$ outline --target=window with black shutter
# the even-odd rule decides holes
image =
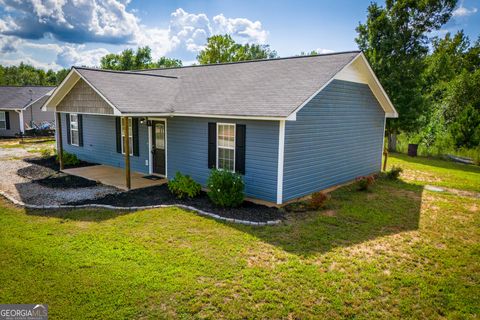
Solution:
[[[246,147],[246,125],[241,124],[237,124],[236,126],[235,145],[235,171],[241,174],[245,174],[245,159],[246,151],[245,153]]]
[[[116,127],[116,149],[117,153],[122,153],[122,149],[121,126],[121,119],[120,117],[116,117],[115,120],[116,120],[116,124],[115,129]]]
[[[208,168],[213,169],[211,168],[216,168],[216,141],[217,137],[216,128],[217,123],[208,123]]]
[[[237,172],[241,174],[245,174],[246,136],[246,126],[242,124],[226,123],[208,123],[208,167]]]
[[[70,119],[70,114],[67,113],[66,115],[65,113],[66,123],[67,140],[67,144],[71,145],[71,140]]]

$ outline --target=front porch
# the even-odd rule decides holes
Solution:
[[[146,178],[146,175],[138,172],[131,172],[130,176],[131,182],[130,188],[126,187],[125,173],[124,169],[106,165],[97,165],[93,166],[67,169],[61,170],[68,174],[77,176],[91,180],[97,181],[105,185],[113,186],[122,190],[128,190],[137,189],[161,185],[167,182],[165,178],[158,177],[158,180],[154,180]]]

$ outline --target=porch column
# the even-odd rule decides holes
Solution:
[[[61,114],[62,113],[56,112],[56,126],[57,146],[57,153],[59,161],[60,170],[64,170],[63,153],[63,148],[62,133]]]
[[[124,141],[125,161],[125,170],[126,186],[129,191],[131,189],[131,185],[130,164],[130,156],[129,135],[129,124],[128,117],[122,117],[124,132]]]

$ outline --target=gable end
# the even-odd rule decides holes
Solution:
[[[106,114],[110,115],[114,114],[113,108],[86,83],[83,79],[79,79],[77,83],[73,87],[58,104],[56,110],[59,112],[81,113],[98,114]]]

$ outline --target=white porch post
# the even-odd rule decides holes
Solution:
[[[23,135],[25,132],[24,123],[24,119],[23,110],[17,111],[19,114],[20,130]]]

